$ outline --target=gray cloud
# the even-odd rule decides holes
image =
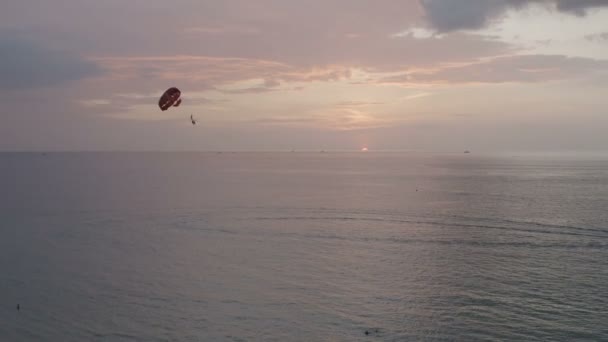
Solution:
[[[570,12],[579,15],[584,15],[587,9],[597,7],[608,6],[608,0],[556,0],[555,3],[558,10],[566,12]]]
[[[425,10],[427,19],[432,27],[441,32],[446,32],[464,29],[478,29],[484,27],[492,21],[500,18],[508,9],[521,8],[532,3],[543,4],[552,7],[559,11],[579,15],[584,15],[588,9],[597,7],[608,6],[608,0],[448,0],[420,0],[421,5]]]
[[[59,85],[70,81],[77,80],[98,74],[100,70],[95,64],[71,54],[51,49],[33,41],[21,39],[17,36],[10,36],[6,34],[0,34],[0,81],[0,89],[25,88],[33,88]]]
[[[486,25],[488,21],[502,13],[508,8],[508,2],[503,0],[462,0],[458,1],[430,0],[422,0],[421,3],[425,9],[428,21],[434,28],[440,32],[446,32],[461,29],[475,29],[480,28]]]
[[[591,34],[585,35],[585,39],[589,41],[604,41],[608,40],[608,32],[601,32],[603,33]]]
[[[102,57],[119,56],[164,56],[189,55],[271,60],[299,67],[323,66],[337,64],[384,69],[423,63],[445,62],[506,53],[507,45],[477,37],[460,35],[440,40],[390,37],[415,25],[423,25],[423,9],[416,1],[384,0],[380,4],[367,0],[312,0],[305,2],[277,0],[262,0],[255,2],[244,0],[219,1],[213,0],[174,0],[170,6],[163,0],[150,0],[139,6],[130,6],[119,0],[108,0],[95,2],[72,0],[55,0],[51,2],[38,1],[34,11],[30,1],[11,2],[7,11],[0,12],[0,27],[14,27],[25,28],[34,36],[59,48],[78,51],[88,56]],[[65,7],[80,14],[66,20]],[[154,74],[155,70],[151,68],[148,73]]]

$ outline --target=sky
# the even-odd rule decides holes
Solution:
[[[172,0],[8,0],[0,14],[0,149],[4,151],[107,150],[244,150],[381,150],[518,152],[523,151],[608,151],[606,98],[608,94],[608,0]],[[175,86],[182,90],[182,106],[160,111],[157,100],[167,88]],[[199,121],[195,127],[190,124],[191,113]]]

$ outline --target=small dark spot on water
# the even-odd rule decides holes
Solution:
[[[371,328],[366,330],[365,331],[364,333],[366,336],[373,335],[379,336],[380,330],[379,328]]]

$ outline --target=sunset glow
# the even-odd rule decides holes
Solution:
[[[364,133],[378,149],[460,150],[463,145],[480,150],[563,149],[602,149],[608,146],[605,88],[608,83],[608,8],[597,2],[574,2],[567,6],[556,0],[538,2],[501,0],[477,7],[455,1],[424,0],[416,1],[353,2],[345,0],[301,2],[268,0],[258,6],[243,0],[226,2],[178,0],[170,5],[160,0],[150,0],[143,9],[116,1],[102,1],[93,6],[76,0],[66,0],[79,18],[66,18],[62,7],[45,2],[33,14],[27,2],[16,2],[0,14],[0,49],[7,55],[0,74],[5,117],[0,134],[0,149],[212,150],[216,149],[257,150],[279,149],[284,145],[300,149],[350,149]],[[165,89],[175,86],[182,90],[183,106],[164,112],[157,111],[156,102]],[[191,112],[201,120],[197,130],[182,131]]]

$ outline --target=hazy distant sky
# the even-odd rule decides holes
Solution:
[[[608,0],[208,0],[8,0],[0,12],[0,150],[256,150],[407,149],[437,151],[608,150]],[[161,93],[173,85],[183,91],[183,105],[162,113],[156,103]],[[194,128],[188,120],[191,113],[200,121]]]

